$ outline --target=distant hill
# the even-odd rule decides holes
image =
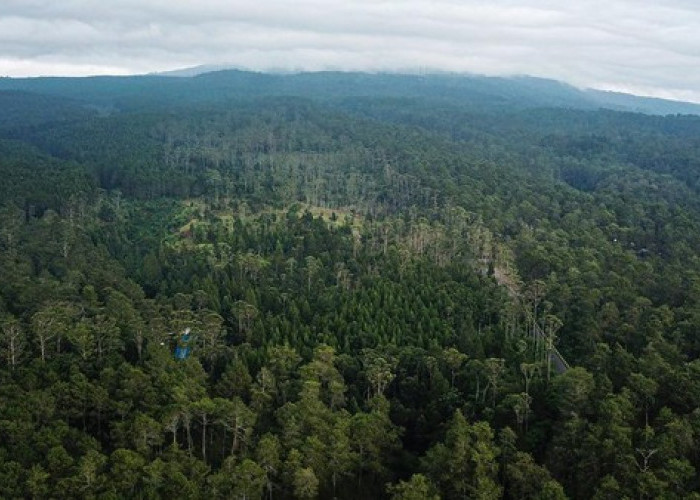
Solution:
[[[0,92],[0,129],[28,126],[34,126],[46,123],[84,119],[94,114],[94,110],[88,109],[83,102],[66,98],[17,90],[5,90]]]
[[[550,107],[593,110],[601,108],[650,114],[700,114],[700,105],[661,99],[654,99],[625,94],[580,89],[558,81],[531,77],[492,77],[473,75],[441,74],[421,75],[346,72],[262,73],[237,70],[208,71],[215,68],[206,66],[153,75],[116,77],[0,79],[0,90],[12,90],[59,96],[98,108],[123,110],[179,106],[203,103],[218,103],[252,97],[293,96],[317,100],[333,100],[361,97],[421,98],[471,108],[512,108],[516,109]]]
[[[184,68],[166,71],[150,73],[149,76],[183,77],[193,77],[201,74],[218,71],[231,70],[231,66],[217,65],[200,65],[192,67]]]
[[[622,93],[590,89],[585,91],[588,96],[601,107],[617,110],[639,112],[649,114],[657,114],[661,115],[676,114],[693,114],[700,115],[700,104],[658,98],[644,97]]]

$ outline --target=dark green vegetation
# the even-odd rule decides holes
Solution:
[[[700,483],[700,117],[651,116],[613,111],[543,107],[550,94],[512,101],[472,89],[451,94],[428,84],[418,93],[396,75],[367,84],[361,75],[332,75],[328,83],[309,76],[277,77],[276,90],[260,88],[260,76],[223,73],[196,79],[1,80],[0,102],[7,112],[0,120],[0,351],[0,498],[505,498],[510,499],[611,498],[696,498]],[[183,361],[173,357],[178,332],[192,328],[191,355]],[[561,375],[543,360],[555,345],[573,367]],[[527,92],[511,81],[513,97]],[[299,91],[298,78],[316,85]]]

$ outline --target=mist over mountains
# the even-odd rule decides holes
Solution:
[[[17,91],[62,97],[73,100],[75,104],[109,111],[220,102],[244,98],[284,96],[337,102],[349,98],[418,98],[473,109],[516,109],[550,107],[590,110],[603,109],[661,115],[676,114],[700,114],[699,104],[589,89],[583,90],[559,81],[525,76],[505,77],[453,74],[415,74],[336,72],[264,73],[209,67],[196,67],[160,74],[129,76],[10,78],[0,79],[0,91]]]

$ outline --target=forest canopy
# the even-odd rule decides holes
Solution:
[[[365,498],[428,499],[699,498],[700,477],[700,116],[650,115],[572,104],[573,96],[548,84],[538,87],[511,84],[344,74],[276,76],[227,72],[178,81],[148,77],[0,81],[0,192],[0,498]]]

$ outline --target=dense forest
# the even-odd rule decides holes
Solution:
[[[266,87],[256,74],[222,72],[195,78],[51,79],[0,80],[0,416],[0,498],[479,499],[700,499],[700,116],[642,114],[575,104],[551,83],[477,81],[345,74],[278,76]]]

